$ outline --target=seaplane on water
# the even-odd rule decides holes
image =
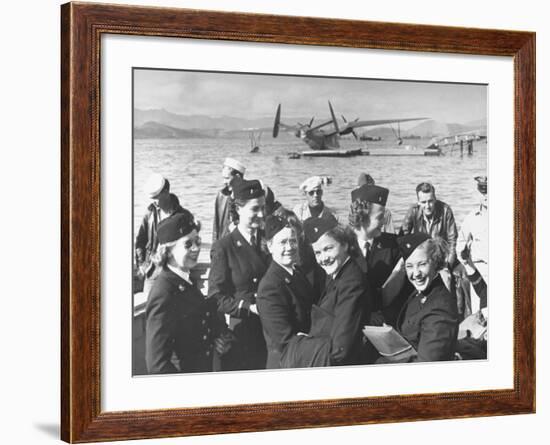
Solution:
[[[352,121],[348,121],[342,114],[343,125],[339,124],[336,118],[331,102],[328,102],[331,117],[332,118],[313,127],[314,117],[307,124],[303,124],[299,122],[293,125],[289,125],[281,122],[281,104],[278,105],[273,128],[273,138],[277,137],[280,129],[292,133],[297,137],[301,139],[313,150],[299,153],[294,153],[295,157],[302,155],[307,156],[353,156],[362,154],[361,148],[349,150],[341,150],[339,141],[341,136],[352,134],[357,141],[359,138],[355,131],[356,128],[382,125],[387,124],[413,121],[429,119],[425,117],[398,119],[362,120],[358,118]]]

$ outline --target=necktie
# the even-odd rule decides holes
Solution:
[[[365,260],[367,260],[368,262],[370,250],[370,244],[367,240],[364,245]]]
[[[255,234],[252,234],[250,239],[251,245],[254,249],[255,251],[259,253],[260,251],[259,246],[257,240],[257,238]]]

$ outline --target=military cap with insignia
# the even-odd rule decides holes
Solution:
[[[304,229],[304,233],[307,241],[311,244],[317,242],[320,237],[330,230],[337,226],[338,222],[337,222],[336,218],[312,218],[305,220],[303,225]]]
[[[365,184],[351,191],[351,198],[352,202],[356,201],[356,200],[378,204],[385,207],[388,198],[389,190],[383,187],[378,186],[374,185],[369,185]]]
[[[284,228],[288,226],[288,221],[280,216],[274,215],[269,215],[265,221],[265,238],[270,241],[276,234]]]
[[[479,192],[485,195],[486,193],[487,195],[487,176],[477,176],[473,179],[475,179],[477,183],[477,188]]]
[[[402,255],[405,260],[412,254],[417,247],[427,240],[431,238],[430,236],[424,233],[414,233],[412,234],[408,234],[397,238],[397,243],[399,248]]]
[[[231,182],[231,187],[233,191],[233,195],[235,199],[248,200],[265,196],[265,192],[260,181],[256,180],[247,180],[234,178],[236,179]]]
[[[176,213],[165,219],[160,222],[158,227],[157,234],[159,244],[164,244],[175,241],[190,233],[194,229],[199,229],[199,226],[195,222],[193,217],[183,213]]]

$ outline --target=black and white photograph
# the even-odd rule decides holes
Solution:
[[[487,84],[227,72],[174,70],[142,67],[133,69],[133,197],[132,294],[132,376],[340,366],[370,366],[463,360],[487,360],[488,262]]]

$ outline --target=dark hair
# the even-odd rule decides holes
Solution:
[[[170,183],[168,179],[165,179],[165,183],[162,189],[158,194],[160,194],[164,192],[169,192],[170,190]]]
[[[231,196],[230,198],[229,196],[229,213],[230,219],[233,224],[237,225],[239,221],[239,215],[237,209],[239,207],[244,207],[248,201],[248,200],[243,199],[239,198],[235,198]]]
[[[335,240],[341,244],[347,244],[348,248],[348,254],[351,254],[354,245],[356,240],[356,236],[352,229],[339,223],[334,227],[326,232],[323,236],[327,235]]]
[[[371,211],[373,207],[373,203],[357,200],[351,203],[348,218],[349,224],[354,228],[358,228],[365,223],[369,223],[369,216]]]
[[[418,184],[416,188],[416,191],[417,197],[420,192],[427,193],[433,193],[434,197],[435,195],[435,188],[431,183],[425,182],[421,182],[423,183]]]

